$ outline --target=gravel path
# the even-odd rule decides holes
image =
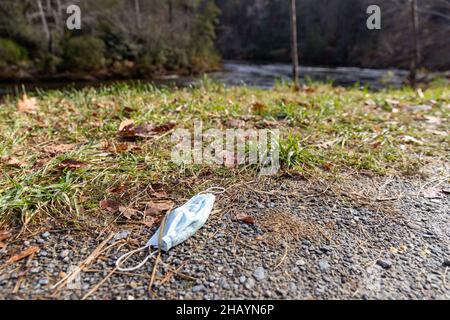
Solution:
[[[423,189],[425,182],[390,178],[378,179],[360,176],[339,183],[309,182],[294,178],[258,181],[236,187],[217,201],[216,210],[205,226],[193,237],[163,256],[156,273],[156,280],[150,294],[148,289],[154,263],[150,262],[142,269],[129,273],[114,272],[88,299],[311,299],[450,299],[450,203],[449,186],[445,180],[433,181]],[[106,236],[90,237],[71,231],[51,231],[36,235],[20,243],[13,243],[0,251],[0,267],[12,254],[35,244],[41,248],[35,256],[0,270],[0,299],[42,298],[80,299],[108,275],[114,267],[115,260],[121,253],[144,244],[153,230],[122,225],[111,244],[122,238],[123,246],[115,245],[107,251],[56,296],[52,286],[88,256]],[[246,224],[234,220],[235,213],[251,214],[255,219],[256,224]],[[435,194],[429,192],[428,187],[439,184]]]

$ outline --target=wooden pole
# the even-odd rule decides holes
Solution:
[[[292,66],[292,79],[295,87],[298,88],[299,86],[299,64],[297,34],[297,29],[296,6],[296,0],[290,0],[290,5],[291,27],[291,44]]]

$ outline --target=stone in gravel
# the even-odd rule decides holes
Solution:
[[[332,248],[331,247],[327,245],[324,245],[320,247],[319,250],[325,253],[332,251]]]
[[[197,285],[192,288],[192,292],[199,292],[207,290],[205,289],[207,288],[203,285]]]
[[[44,250],[42,250],[37,254],[42,257],[46,257],[47,256],[47,252]]]
[[[443,263],[444,266],[449,267],[450,267],[450,259],[448,258],[446,258]]]
[[[50,234],[49,232],[46,232],[42,234],[41,237],[45,239],[49,238]]]
[[[384,269],[388,269],[392,267],[392,263],[390,261],[386,260],[378,260],[377,262],[377,266],[378,265]]]
[[[242,284],[244,284],[245,283],[247,278],[245,277],[247,276],[242,276],[239,278],[239,282]]]
[[[248,278],[245,284],[245,288],[249,290],[255,285],[255,280],[252,278]]]
[[[35,274],[40,272],[40,268],[32,268],[31,270],[30,268],[30,273]]]
[[[49,282],[49,280],[47,279],[40,279],[38,283],[41,285],[47,285]]]
[[[304,259],[300,259],[298,260],[294,263],[298,266],[303,266],[307,263],[306,262]]]
[[[124,239],[125,239],[129,236],[131,232],[127,230],[119,232],[114,236],[114,237],[112,241],[113,242],[118,241]]]
[[[60,254],[60,258],[63,259],[67,257],[68,257],[68,256],[70,252],[68,249],[63,250]]]
[[[325,260],[320,260],[318,263],[319,268],[321,272],[323,272],[327,271],[330,267],[329,263]]]
[[[254,271],[253,276],[257,281],[261,281],[265,279],[266,275],[266,272],[264,268],[263,267],[259,267]]]

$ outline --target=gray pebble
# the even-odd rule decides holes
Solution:
[[[68,257],[68,256],[70,252],[68,249],[63,250],[60,254],[60,258],[63,259],[67,257]]]
[[[199,292],[207,290],[205,289],[207,288],[203,285],[197,285],[192,288],[192,292]]]
[[[320,260],[318,263],[319,268],[321,272],[323,272],[327,271],[330,267],[329,263],[325,260]]]
[[[446,258],[443,263],[444,266],[449,267],[450,267],[450,259],[448,258]]]
[[[248,278],[245,284],[245,288],[249,290],[255,285],[255,280],[252,278]]]
[[[390,261],[386,260],[378,260],[377,262],[377,266],[378,265],[384,269],[388,269],[392,267],[392,263]]]
[[[42,234],[41,237],[45,239],[49,238],[50,234],[49,232],[46,232]]]
[[[264,280],[266,276],[266,272],[264,268],[262,267],[258,267],[254,272],[253,274],[254,278],[258,281],[260,281]]]

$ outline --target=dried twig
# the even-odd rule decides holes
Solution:
[[[107,244],[113,237],[115,233],[111,233],[107,238],[103,240],[91,254],[72,272],[66,276],[53,286],[54,290],[56,287],[55,294],[60,290],[69,282],[73,281],[76,277],[81,271],[92,263],[99,257],[102,252],[103,249]]]

